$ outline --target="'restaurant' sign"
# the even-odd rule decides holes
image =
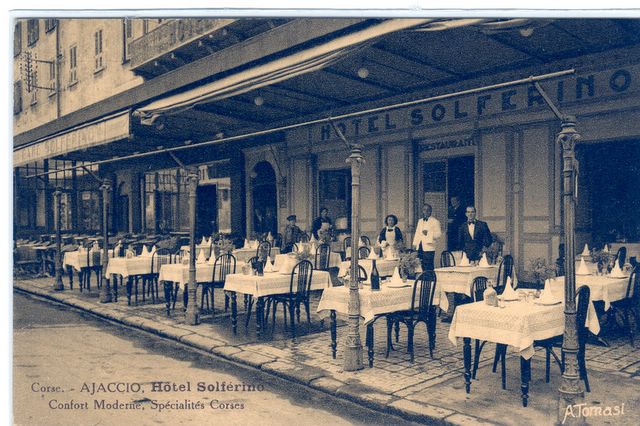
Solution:
[[[433,102],[376,114],[359,116],[336,122],[337,126],[346,137],[366,136],[383,132],[436,124],[471,118],[477,119],[503,113],[525,110],[529,108],[545,105],[543,98],[532,85],[523,84],[499,90],[495,90]],[[559,105],[635,92],[640,89],[640,65],[572,77],[540,82],[553,101]],[[338,137],[330,124],[323,124],[312,129],[312,140],[328,141]]]
[[[16,149],[13,156],[14,162],[14,167],[50,158],[80,149],[108,143],[118,140],[128,138],[130,134],[130,116],[129,111],[117,115],[106,118],[100,121],[91,123],[80,127],[75,128],[47,139],[38,141],[28,146]]]

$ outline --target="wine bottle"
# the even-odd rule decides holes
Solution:
[[[376,264],[376,260],[372,258],[371,263],[372,261],[372,267],[370,279],[372,292],[373,291],[381,290],[380,289],[380,276],[377,269]]]

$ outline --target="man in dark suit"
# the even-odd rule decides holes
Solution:
[[[460,225],[458,232],[459,247],[466,253],[468,258],[470,261],[479,260],[481,257],[481,252],[484,247],[488,247],[492,242],[492,238],[487,223],[476,219],[476,210],[474,206],[468,206],[466,209],[466,213],[467,221]]]

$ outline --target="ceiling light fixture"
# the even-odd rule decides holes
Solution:
[[[258,96],[254,98],[254,101],[255,105],[260,106],[262,106],[264,103],[264,98],[260,96]]]
[[[369,71],[366,67],[362,67],[358,69],[357,74],[360,78],[365,79],[369,76]]]

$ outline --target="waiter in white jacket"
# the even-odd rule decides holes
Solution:
[[[437,240],[441,237],[441,226],[439,221],[431,216],[432,212],[432,206],[428,204],[424,204],[422,208],[422,217],[417,223],[415,235],[413,241],[413,246],[418,252],[418,257],[420,258],[423,271],[434,270],[435,245]]]

